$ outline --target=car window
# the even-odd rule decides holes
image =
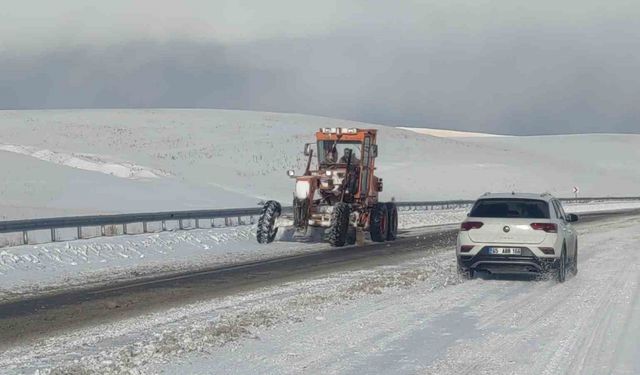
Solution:
[[[471,217],[502,218],[519,218],[546,219],[550,218],[549,206],[547,202],[541,200],[529,199],[481,199],[476,202],[469,215]]]
[[[562,216],[562,219],[566,220],[567,216],[564,210],[561,202],[557,200],[555,202]]]
[[[558,218],[564,220],[564,216],[562,213],[562,211],[558,204],[559,203],[555,200],[553,200],[552,203],[554,207],[554,209],[558,214]]]
[[[551,202],[555,213],[555,217],[561,219],[562,219],[562,215],[561,212],[556,204],[556,203],[557,202],[553,201]]]

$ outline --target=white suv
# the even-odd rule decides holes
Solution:
[[[513,193],[499,194],[487,193],[476,201],[466,219],[461,225],[458,237],[456,252],[459,272],[466,278],[473,278],[475,271],[479,270],[494,273],[530,273],[555,272],[558,282],[564,282],[568,268],[575,276],[577,272],[578,241],[576,232],[571,223],[576,222],[579,218],[574,214],[566,214],[559,200],[548,194],[519,194]]]

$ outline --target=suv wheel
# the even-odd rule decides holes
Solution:
[[[563,283],[566,279],[566,271],[567,267],[566,262],[566,250],[567,249],[563,248],[558,264],[556,277],[558,282]]]
[[[571,272],[573,276],[577,275],[578,271],[578,245],[576,240],[576,242],[575,249],[573,259],[572,257]]]

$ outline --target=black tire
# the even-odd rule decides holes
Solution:
[[[348,230],[346,243],[349,245],[353,245],[356,244],[357,239],[356,234],[356,228],[352,226],[350,226]]]
[[[276,201],[266,201],[264,205],[258,221],[257,232],[256,236],[258,243],[265,244],[273,242],[277,234],[278,229],[275,225],[275,221],[281,215],[281,205]]]
[[[475,271],[472,269],[465,269],[458,265],[457,270],[460,277],[466,280],[470,280],[474,278],[475,274]]]
[[[372,241],[377,242],[384,242],[387,238],[389,226],[387,207],[384,203],[378,203],[374,205],[371,211],[370,220],[369,222],[370,228],[369,228]]]
[[[349,230],[350,207],[348,204],[340,202],[335,205],[332,213],[330,226],[328,234],[328,240],[331,246],[336,247],[341,247],[346,244]]]
[[[566,254],[566,250],[563,246],[563,249],[560,257],[558,263],[556,273],[556,278],[559,283],[561,283],[565,282],[566,278],[566,272],[567,268],[566,259],[567,258]]]
[[[392,202],[386,203],[388,218],[388,230],[386,240],[388,241],[392,241],[396,240],[397,236],[398,226],[398,213],[397,206]]]
[[[308,222],[308,213],[309,199],[299,199],[294,197],[293,204],[294,227],[301,229],[306,229]]]
[[[576,241],[574,255],[572,259],[571,269],[571,274],[574,276],[578,274],[578,244],[576,239]]]

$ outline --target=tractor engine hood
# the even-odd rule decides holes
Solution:
[[[307,199],[315,190],[316,185],[317,187],[319,176],[301,176],[296,179],[296,183],[295,187],[294,194],[297,199],[302,200]]]

